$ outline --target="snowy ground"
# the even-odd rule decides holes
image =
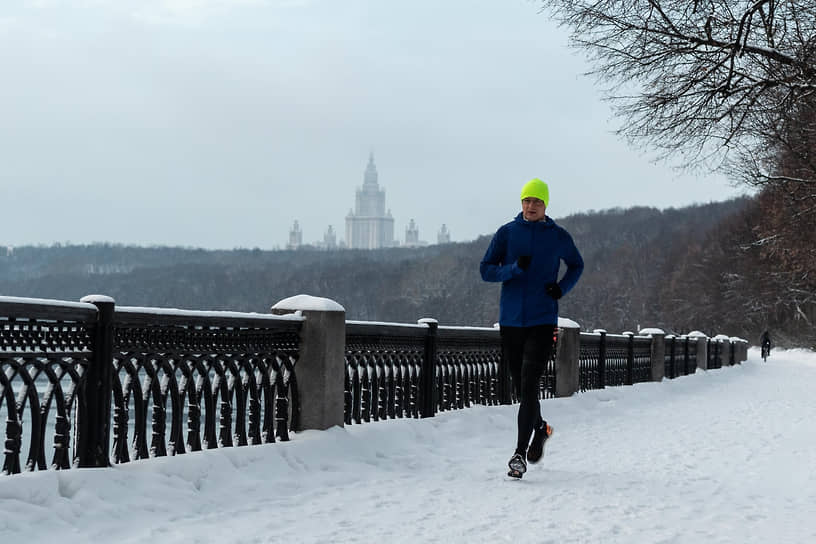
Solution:
[[[180,542],[689,542],[816,542],[815,401],[816,353],[801,351],[776,351],[766,364],[753,349],[744,365],[667,381],[586,393],[569,398],[542,401],[545,417],[557,429],[543,460],[520,481],[507,479],[505,465],[515,442],[515,407],[478,407],[423,420],[399,420],[296,434],[292,442],[257,447],[235,448],[139,462],[102,470],[52,471],[0,478],[0,534],[3,542],[107,542]]]

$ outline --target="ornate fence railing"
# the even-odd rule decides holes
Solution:
[[[664,373],[665,377],[670,379],[695,373],[698,365],[697,360],[697,340],[684,336],[669,335],[665,337],[664,366]]]
[[[716,337],[706,339],[707,347],[707,369],[720,369],[723,365],[723,343],[721,339]]]
[[[436,374],[437,410],[442,411],[465,408],[474,404],[489,405],[501,404],[502,398],[501,388],[506,378],[502,375],[502,352],[500,340],[495,329],[462,328],[439,327],[436,332],[436,343],[433,350],[436,357]],[[539,390],[539,395],[547,395],[546,382]],[[434,329],[432,324],[428,330]]]
[[[290,427],[297,425],[298,403],[295,369],[298,358],[301,319],[229,312],[195,312],[154,309],[116,308],[108,297],[89,298],[93,303],[69,303],[0,297],[0,416],[7,415],[2,473],[87,466],[105,466],[153,456],[173,455],[202,449],[287,440]]]
[[[6,416],[2,473],[100,466],[199,450],[288,440],[290,430],[403,418],[431,417],[439,412],[481,405],[509,404],[517,401],[503,357],[498,328],[441,327],[431,318],[414,325],[345,321],[343,308],[335,303],[302,310],[277,305],[272,310],[291,314],[276,315],[118,307],[109,297],[94,296],[77,303],[0,297],[0,417]],[[744,361],[747,343],[726,337],[666,337],[657,329],[648,334],[580,333],[577,325],[566,320],[558,332],[538,389],[539,398],[567,396],[580,391],[675,377]]]
[[[116,310],[114,319],[113,366],[113,459],[118,463],[155,456],[171,455],[219,447],[241,446],[287,440],[290,427],[297,426],[298,404],[295,367],[298,358],[299,322],[272,317],[226,316],[201,312],[163,313],[150,309],[124,309]]]
[[[374,421],[390,418],[420,417],[424,405],[433,400],[427,398],[427,386],[423,387],[423,379],[427,382],[429,369],[426,354],[427,327],[419,325],[381,325],[357,322],[346,322],[345,354],[344,419],[346,424]]]
[[[50,304],[6,298],[0,312],[0,416],[5,415],[5,445],[2,472],[6,474],[45,469],[49,467],[60,469],[69,468],[73,461],[71,449],[72,438],[71,433],[78,404],[77,396],[82,394],[86,376],[93,361],[93,343],[97,329],[97,308],[91,304],[74,303]]]
[[[345,398],[344,421],[349,424],[405,417],[428,417],[437,412],[465,408],[475,404],[492,405],[511,403],[517,401],[502,362],[501,340],[498,329],[467,327],[438,327],[435,321],[431,320],[417,325],[399,324],[381,324],[351,321],[346,323],[345,372]],[[555,396],[555,364],[554,349],[540,382],[539,399]]]
[[[652,366],[651,359],[652,339],[648,336],[606,334],[605,330],[593,333],[580,333],[579,376],[580,390],[602,389],[606,386],[628,385],[652,380]]]

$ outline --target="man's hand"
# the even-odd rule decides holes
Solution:
[[[518,257],[517,262],[518,267],[523,270],[526,270],[529,266],[531,262],[531,256],[527,255],[523,255]]]
[[[557,300],[561,298],[563,294],[561,289],[557,283],[550,283],[545,288],[548,295],[555,300]]]

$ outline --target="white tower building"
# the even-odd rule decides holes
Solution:
[[[323,243],[323,247],[326,249],[336,249],[337,247],[336,235],[333,228],[330,224],[324,236]]]
[[[419,230],[414,220],[415,219],[411,219],[408,226],[406,227],[405,236],[405,246],[414,247],[419,245]]]
[[[437,235],[437,244],[443,244],[450,243],[450,233],[447,228],[445,224],[443,224]]]
[[[297,220],[295,220],[292,228],[289,232],[289,242],[286,249],[295,249],[299,248],[302,244],[302,232],[300,228]]]
[[[356,249],[373,249],[394,246],[394,221],[389,209],[386,213],[385,202],[385,190],[379,188],[377,171],[372,152],[364,174],[364,182],[362,188],[358,188],[356,192],[355,208],[346,216],[346,242],[349,248]]]

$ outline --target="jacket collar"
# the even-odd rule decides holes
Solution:
[[[528,221],[523,218],[523,213],[519,212],[517,216],[515,217],[514,222],[525,226],[536,227],[540,225],[542,227],[550,227],[555,226],[555,224],[551,217],[547,216],[545,220],[543,221],[534,222]]]

